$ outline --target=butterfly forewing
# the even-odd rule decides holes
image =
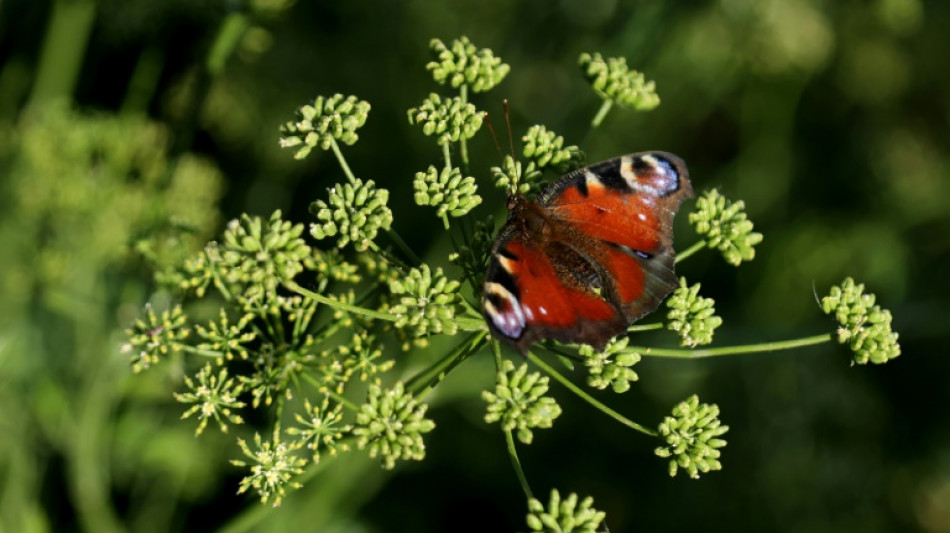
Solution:
[[[496,239],[485,286],[483,310],[494,333],[524,351],[537,339],[545,338],[603,346],[613,336],[625,330],[629,324],[655,309],[677,283],[673,270],[672,219],[682,200],[692,195],[686,167],[677,156],[661,152],[647,152],[619,157],[568,173],[541,191],[535,204],[518,197],[511,203],[508,221]]]

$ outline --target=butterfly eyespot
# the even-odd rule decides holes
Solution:
[[[672,219],[683,199],[693,196],[685,164],[675,155],[659,152],[647,152],[618,157],[568,173],[541,190],[533,202],[520,197],[509,205],[508,219],[495,241],[483,291],[483,311],[492,333],[525,353],[532,343],[543,338],[603,347],[611,337],[625,331],[630,324],[654,310],[679,283],[674,271],[675,252],[672,248]]]

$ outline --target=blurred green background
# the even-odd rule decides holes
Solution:
[[[593,496],[612,531],[950,532],[950,426],[947,415],[950,230],[950,3],[936,0],[695,0],[678,2],[606,0],[302,1],[293,6],[279,0],[0,0],[0,406],[0,529],[7,531],[512,531],[524,528],[525,501],[508,462],[501,433],[483,423],[479,393],[494,375],[489,357],[469,361],[450,376],[435,397],[426,460],[386,473],[360,454],[346,454],[274,510],[236,492],[241,473],[225,461],[239,454],[232,437],[209,430],[198,440],[169,394],[180,377],[160,372],[133,376],[120,349],[125,326],[140,313],[153,285],[141,252],[165,262],[219,234],[224,222],[244,212],[265,216],[278,207],[292,220],[308,222],[307,205],[342,177],[334,158],[318,154],[300,163],[277,147],[277,127],[316,94],[353,93],[374,106],[359,143],[344,150],[356,174],[390,189],[396,229],[433,262],[445,258],[445,235],[431,213],[411,205],[411,177],[441,156],[435,145],[407,123],[405,112],[437,88],[425,70],[429,39],[467,36],[511,64],[512,72],[499,88],[473,101],[499,117],[503,97],[511,101],[514,133],[540,122],[578,143],[600,103],[575,68],[581,51],[622,57],[656,82],[663,105],[644,115],[616,109],[584,146],[591,161],[649,148],[673,151],[688,161],[696,190],[717,187],[728,197],[742,199],[764,240],[753,263],[734,269],[709,252],[689,260],[681,271],[715,300],[725,322],[716,344],[764,341],[828,332],[835,327],[819,311],[814,297],[849,275],[866,284],[893,313],[904,356],[881,367],[850,367],[846,348],[829,345],[792,352],[694,361],[645,360],[636,367],[641,379],[625,396],[597,395],[636,420],[653,426],[691,392],[720,406],[728,432],[722,471],[694,480],[669,477],[650,440],[621,427],[554,387],[565,414],[520,454],[529,480],[540,496],[552,488]],[[498,157],[487,131],[472,140],[473,173],[484,187]],[[186,234],[136,251],[134,244],[146,235],[181,234]],[[502,213],[503,198],[493,192],[476,213]],[[683,223],[678,247],[690,245],[693,234]]]

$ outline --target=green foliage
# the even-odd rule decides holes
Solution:
[[[528,364],[523,364],[516,369],[511,361],[506,360],[497,376],[495,392],[483,391],[482,396],[488,405],[485,421],[489,423],[500,422],[504,431],[516,430],[519,441],[529,445],[533,439],[532,428],[551,428],[554,420],[561,414],[561,409],[554,398],[547,396],[549,378],[541,376],[538,372],[528,373]]]
[[[692,347],[708,344],[712,342],[714,332],[722,323],[721,317],[715,315],[714,300],[699,296],[700,283],[688,287],[685,278],[680,278],[680,285],[667,300],[667,306],[670,310],[667,314],[667,329],[678,333],[681,339],[681,345]]]
[[[737,266],[744,261],[751,261],[755,255],[754,246],[760,243],[763,237],[761,233],[752,231],[753,223],[746,218],[744,201],[731,202],[714,189],[704,192],[697,200],[695,210],[689,214],[689,219],[698,234],[704,237],[707,246],[719,250],[728,263]]]
[[[656,455],[663,458],[670,458],[669,465],[670,477],[675,476],[680,469],[684,470],[691,478],[698,479],[700,472],[705,473],[722,468],[719,458],[721,454],[719,448],[726,446],[726,441],[720,437],[728,431],[728,426],[721,425],[718,406],[711,404],[700,404],[698,396],[694,395],[674,408],[671,416],[665,417],[658,429],[661,436],[666,442],[667,446],[658,447],[655,451]]]
[[[891,329],[891,312],[875,304],[876,296],[872,294],[864,294],[864,285],[855,283],[849,276],[841,285],[832,286],[829,295],[821,299],[821,308],[827,314],[833,314],[838,323],[837,338],[839,343],[848,345],[853,353],[853,363],[862,365],[867,363],[882,364],[901,355],[901,349],[898,343],[898,334]]]
[[[304,159],[316,146],[325,151],[334,146],[335,140],[347,145],[354,145],[358,139],[356,131],[365,124],[370,108],[370,104],[351,95],[345,97],[339,93],[328,97],[318,96],[312,105],[306,105],[297,109],[297,120],[285,123],[281,128],[280,146],[286,148],[298,147],[294,155],[295,159]]]
[[[421,461],[425,456],[425,447],[421,435],[433,431],[435,423],[424,417],[428,406],[414,399],[404,388],[400,381],[392,389],[385,389],[376,384],[370,385],[367,402],[362,405],[357,415],[353,433],[357,438],[357,447],[361,449],[368,448],[370,457],[381,457],[384,469],[393,469],[397,460],[414,460]]]
[[[595,91],[600,97],[622,106],[641,111],[651,110],[659,105],[660,101],[659,97],[656,93],[654,81],[647,82],[643,74],[631,69],[627,66],[626,59],[622,57],[613,57],[605,59],[598,53],[582,53],[579,57],[579,65],[584,75]]]
[[[552,489],[547,508],[536,498],[529,498],[528,502],[529,512],[527,516],[527,523],[531,531],[550,533],[593,533],[598,532],[607,514],[593,507],[593,498],[589,496],[578,502],[578,497],[575,493],[571,493],[563,500],[556,489]]]

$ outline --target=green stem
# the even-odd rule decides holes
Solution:
[[[229,12],[219,27],[218,32],[206,59],[206,67],[211,76],[216,76],[222,72],[227,61],[245,33],[250,26],[250,22],[247,16],[239,12]]]
[[[469,162],[467,148],[467,141],[463,134],[460,138],[460,157],[462,162],[463,170],[467,173],[469,166]],[[468,88],[467,84],[462,84],[460,88],[460,93],[461,107],[464,108],[467,103],[467,98]]]
[[[627,333],[648,331],[660,329],[664,327],[664,323],[654,323],[650,324],[633,325],[627,328]]]
[[[572,392],[580,397],[599,410],[623,424],[629,427],[647,435],[656,437],[659,434],[654,430],[632,421],[597,400],[581,389],[532,352],[530,350],[526,356],[536,365]]]
[[[55,0],[49,16],[29,103],[32,107],[58,99],[71,100],[81,69],[91,30],[95,22],[96,2],[92,0]]]
[[[192,354],[207,357],[220,358],[224,357],[224,353],[218,351],[202,349],[193,346],[187,345],[181,345],[181,351]]]
[[[680,358],[700,358],[727,355],[766,352],[791,349],[824,343],[832,340],[832,334],[827,333],[804,338],[773,342],[702,349],[668,349],[631,346],[627,349],[636,351],[645,356],[650,356]]]
[[[594,117],[591,122],[591,128],[594,129],[598,128],[608,113],[612,109],[613,101],[609,99],[605,99],[602,104],[600,108]]]
[[[450,147],[448,141],[442,145],[443,154],[445,162],[445,168],[450,169],[452,168],[451,157]]]
[[[478,332],[471,335],[453,350],[435,363],[417,374],[405,382],[406,390],[416,397],[422,397],[434,388],[451,370],[478,350],[487,335],[487,332]]]
[[[421,265],[422,261],[412,250],[399,235],[395,230],[390,228],[386,230],[389,236],[400,250],[404,254],[416,265]]]
[[[523,491],[528,499],[534,498],[531,490],[518,457],[516,447],[511,430],[506,430],[504,431],[506,442],[506,446],[511,463]]]
[[[344,173],[351,184],[356,185],[357,180],[347,163],[335,140],[331,136],[330,140],[330,146],[340,165]]]
[[[397,317],[393,315],[344,303],[319,294],[304,288],[292,280],[283,281],[283,284],[286,288],[301,295],[312,299],[320,303],[345,311],[365,316],[376,319],[391,321],[395,321]]]
[[[674,263],[678,263],[686,259],[698,251],[705,248],[707,244],[705,240],[703,240],[695,243],[691,246],[685,250],[677,254]]]

